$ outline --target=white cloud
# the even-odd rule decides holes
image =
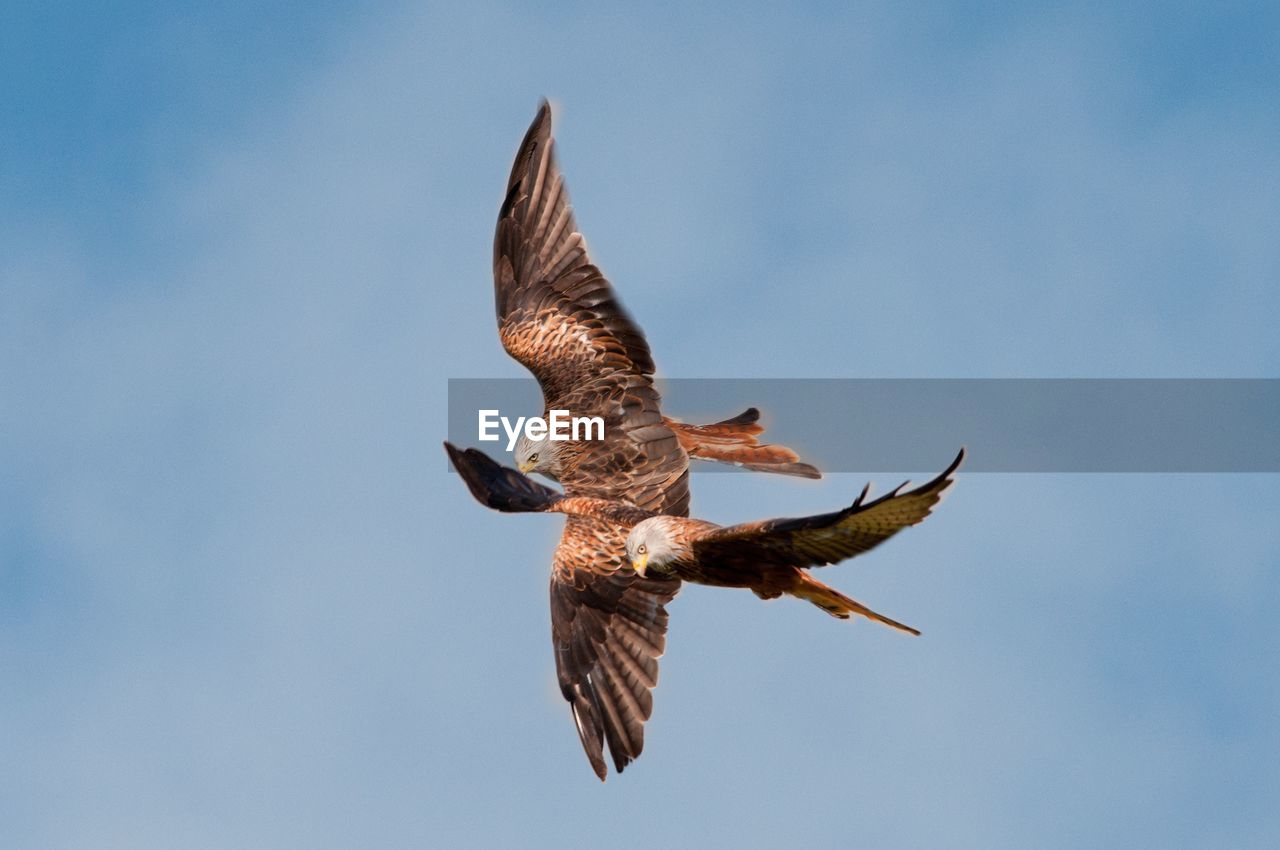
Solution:
[[[673,630],[645,758],[623,777],[596,788],[558,699],[550,697],[545,578],[556,522],[484,513],[442,469],[445,378],[521,374],[495,343],[488,276],[490,228],[511,152],[542,93],[565,103],[562,154],[586,233],[672,375],[1269,374],[1276,351],[1270,329],[1274,157],[1259,119],[1224,124],[1212,101],[1179,109],[1144,134],[1117,124],[1116,45],[1059,27],[991,37],[982,52],[929,60],[904,19],[873,17],[844,36],[818,24],[689,16],[680,26],[637,12],[558,17],[492,7],[469,13],[415,12],[357,31],[327,66],[267,102],[240,136],[206,140],[196,166],[149,191],[131,210],[168,251],[130,256],[108,275],[77,234],[6,233],[3,390],[21,406],[7,413],[3,466],[16,471],[5,529],[19,558],[5,568],[5,667],[19,684],[0,703],[8,763],[0,811],[17,844],[80,846],[309,846],[542,843],[610,833],[620,845],[714,838],[744,844],[881,840],[920,845],[1194,843],[1269,846],[1277,827],[1255,789],[1274,783],[1276,689],[1259,674],[1276,628],[1258,599],[1274,598],[1273,478],[967,478],[927,525],[829,578],[926,630],[919,642],[822,617],[804,607],[693,587],[673,605]],[[827,509],[857,489],[845,475],[812,487],[748,477],[699,476],[696,504],[719,520]]]

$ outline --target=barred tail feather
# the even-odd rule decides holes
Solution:
[[[797,570],[795,580],[788,592],[795,597],[808,601],[835,617],[847,620],[851,614],[858,614],[896,629],[915,635],[921,634],[918,630],[889,618],[874,611],[866,606],[813,578],[807,573]]]

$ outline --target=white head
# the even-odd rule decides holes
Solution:
[[[678,519],[670,516],[655,516],[642,521],[632,528],[625,543],[626,554],[635,572],[642,577],[651,570],[660,575],[670,572],[669,566],[678,559],[691,559],[692,553],[688,551],[688,546],[679,540],[677,533]]]
[[[523,474],[538,472],[555,481],[560,481],[561,467],[559,456],[559,447],[553,442],[545,438],[538,440],[533,440],[523,433],[518,438],[514,451],[514,456],[517,467]]]

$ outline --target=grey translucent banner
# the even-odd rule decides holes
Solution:
[[[665,415],[698,425],[725,419],[753,406],[761,409],[766,441],[791,446],[805,459],[827,472],[927,472],[947,463],[960,445],[968,446],[967,472],[1143,472],[1280,472],[1280,379],[674,379],[659,382]],[[478,410],[498,410],[508,418],[543,414],[541,392],[531,379],[453,379],[449,381],[448,439],[460,445],[478,447],[503,460],[507,441],[481,442],[478,438]],[[724,464],[698,463],[692,468],[698,472],[734,471]]]

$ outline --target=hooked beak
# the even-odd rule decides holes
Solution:
[[[527,474],[533,469],[533,464],[527,461],[522,461],[517,463],[518,470],[523,474]]]
[[[643,578],[646,576],[646,571],[648,559],[648,554],[644,554],[635,559],[632,560],[632,567],[636,574]]]

